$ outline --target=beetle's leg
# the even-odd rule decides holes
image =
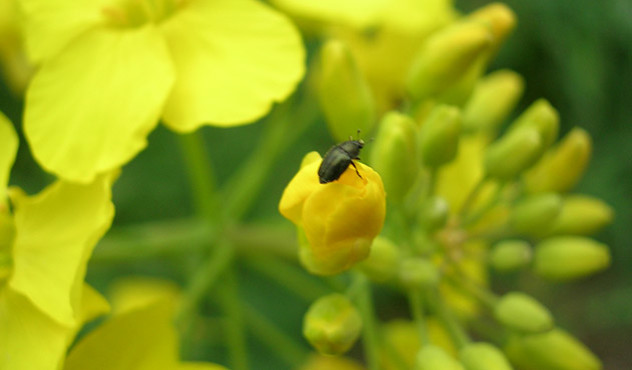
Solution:
[[[351,161],[351,164],[354,168],[358,176],[362,179],[362,177],[359,172],[358,169],[353,161]]]

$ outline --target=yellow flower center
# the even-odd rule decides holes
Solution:
[[[115,27],[139,27],[148,23],[158,24],[169,18],[180,9],[188,4],[190,0],[114,0],[113,4],[103,8],[103,12],[109,24]]]

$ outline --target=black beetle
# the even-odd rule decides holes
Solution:
[[[322,184],[328,183],[337,180],[345,171],[349,165],[353,166],[358,176],[362,178],[353,160],[355,159],[359,159],[359,154],[364,145],[364,141],[360,139],[358,140],[353,140],[350,136],[350,140],[346,141],[334,146],[327,151],[318,170],[319,182]]]

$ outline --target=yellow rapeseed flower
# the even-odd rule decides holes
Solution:
[[[63,178],[84,183],[90,181],[98,174],[118,167],[127,162],[146,146],[146,138],[162,118],[168,127],[177,132],[192,132],[202,125],[233,126],[252,122],[267,113],[274,102],[282,101],[292,92],[304,73],[304,51],[299,34],[287,18],[260,2],[251,0],[109,0],[94,2],[79,2],[71,0],[27,0],[20,2],[25,18],[25,36],[28,53],[34,61],[41,64],[27,91],[24,124],[25,133],[35,157],[44,168]]]
[[[91,184],[80,185],[59,181],[33,196],[28,196],[18,189],[6,189],[8,176],[17,148],[17,137],[9,121],[0,113],[0,200],[0,299],[0,369],[25,370],[35,369],[56,370],[61,362],[69,344],[82,323],[107,310],[107,305],[96,292],[83,283],[87,262],[97,241],[109,227],[114,213],[110,192],[112,176],[99,176]],[[7,193],[10,201],[12,214],[7,205]]]
[[[345,270],[368,256],[373,239],[380,233],[385,217],[385,194],[383,184],[379,175],[369,167],[361,163],[356,162],[361,179],[351,165],[337,181],[320,185],[317,172],[322,160],[314,151],[306,156],[302,167],[285,189],[279,205],[280,212],[299,227],[300,234],[304,234],[306,243],[301,252],[301,260],[311,272],[321,274],[334,274]]]

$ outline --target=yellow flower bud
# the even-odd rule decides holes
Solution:
[[[511,370],[512,368],[504,354],[496,347],[488,343],[470,343],[460,350],[460,359],[466,370]]]
[[[504,240],[494,245],[490,255],[490,263],[497,271],[510,271],[519,269],[529,264],[532,258],[532,251],[529,243],[521,240]]]
[[[506,134],[488,147],[485,153],[484,165],[487,175],[502,180],[510,180],[529,167],[538,159],[541,152],[542,140],[536,128],[530,127],[514,130]]]
[[[533,333],[543,332],[552,329],[554,324],[553,319],[549,310],[529,295],[519,292],[512,292],[503,296],[494,308],[494,316],[498,322],[512,329],[524,332]]]
[[[367,257],[373,239],[380,233],[385,217],[385,191],[380,176],[369,167],[359,162],[355,162],[361,176],[360,178],[351,165],[338,180],[320,185],[317,172],[321,161],[310,154],[311,160],[301,168],[285,189],[279,204],[280,213],[304,230],[305,246],[301,251],[301,256],[307,253],[310,263],[308,267],[312,273],[327,275],[335,274],[345,270]]]
[[[434,287],[438,285],[440,279],[440,275],[437,267],[430,261],[424,258],[416,257],[408,258],[402,261],[399,268],[399,279],[402,285],[408,289],[413,289]]]
[[[366,132],[370,132],[375,120],[375,110],[372,96],[367,83],[360,72],[348,48],[343,42],[336,40],[330,40],[323,47],[321,51],[321,73],[318,86],[318,98],[327,122],[329,130],[334,138],[338,141],[348,140],[350,133],[355,133],[358,129]]]
[[[350,349],[356,341],[361,331],[362,323],[360,315],[348,298],[340,294],[331,294],[320,298],[311,305],[304,318],[303,329],[303,334],[308,341],[322,354],[335,355],[339,355],[344,353]]]
[[[575,338],[564,331],[557,328],[544,333],[516,336],[512,338],[504,349],[511,362],[521,369],[528,370],[601,370],[602,366],[598,358],[585,346]]]
[[[433,345],[429,345],[422,348],[418,353],[414,370],[435,370],[439,369],[444,370],[465,370],[465,368],[455,359],[448,354],[440,347]]]
[[[373,242],[369,256],[366,260],[362,261],[358,266],[372,281],[381,282],[386,282],[394,277],[398,270],[400,258],[400,249],[391,241],[384,237],[378,236]]]
[[[480,80],[477,84],[471,96],[467,102],[463,110],[463,128],[467,131],[488,131],[492,132],[496,130],[510,114],[515,107],[523,92],[524,88],[524,79],[518,74],[509,70],[501,70],[492,73]]]
[[[536,236],[544,235],[550,228],[553,222],[559,215],[562,205],[562,199],[557,193],[543,193],[528,196],[515,204],[511,212],[510,223],[512,229],[518,233]]]
[[[612,221],[614,211],[610,206],[601,200],[593,197],[581,195],[570,195],[564,199],[561,211],[550,230],[550,234],[555,235],[589,235],[597,232]]]
[[[428,232],[432,232],[444,227],[447,222],[449,214],[449,206],[447,202],[443,197],[437,196],[432,196],[423,200],[420,205],[418,215],[419,223],[424,230]]]
[[[413,62],[407,80],[407,88],[409,92],[417,101],[444,91],[456,82],[458,82],[487,50],[491,44],[492,38],[489,26],[478,22],[460,22],[438,32],[429,37],[420,49]]]
[[[577,182],[583,174],[591,155],[591,139],[588,133],[584,130],[580,128],[574,128],[562,139],[560,143],[545,154],[540,162],[533,167],[530,171],[525,174],[525,181],[527,190],[531,192],[553,191],[560,192],[564,192],[570,190]]]
[[[507,37],[515,27],[516,23],[516,15],[509,7],[501,3],[493,3],[480,8],[469,14],[467,18],[473,20],[484,22],[490,26],[493,37],[492,45],[490,49],[490,53],[495,53],[500,47]]]
[[[382,177],[385,189],[391,201],[400,203],[415,181],[419,171],[416,150],[416,126],[411,117],[395,112],[389,112],[383,117],[374,142],[371,146],[369,162]]]
[[[438,167],[451,161],[455,158],[461,130],[461,115],[459,109],[455,107],[445,105],[441,105],[434,108],[422,126],[420,137],[420,151],[422,162],[429,167]]]
[[[610,254],[607,246],[585,237],[569,236],[559,236],[550,238],[543,241],[536,246],[534,258],[534,272],[538,275],[544,278],[555,281],[565,281],[589,275],[604,269],[610,265]]]
[[[519,130],[526,127],[532,127],[537,129],[541,139],[541,145],[539,154],[541,154],[549,147],[553,144],[557,137],[559,129],[559,113],[551,106],[549,102],[544,99],[540,99],[536,101],[519,116],[511,125],[511,130]]]

